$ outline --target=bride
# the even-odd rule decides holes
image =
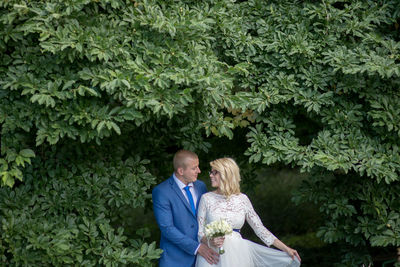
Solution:
[[[217,251],[217,247],[223,247],[225,253],[221,255],[217,265],[210,265],[204,257],[197,255],[196,267],[206,267],[210,266],[229,267],[295,267],[300,266],[301,259],[297,251],[287,246],[264,227],[259,217],[254,210],[250,201],[246,195],[240,192],[240,177],[239,168],[234,160],[230,158],[220,158],[210,163],[212,169],[210,175],[212,187],[217,188],[216,190],[202,195],[198,210],[198,216],[199,230],[198,237],[200,241],[209,245]],[[233,229],[232,233],[223,237],[218,237],[208,240],[205,234],[205,225],[217,220],[225,220]],[[266,247],[242,238],[240,230],[246,220],[260,239],[268,246],[272,245],[281,250]]]

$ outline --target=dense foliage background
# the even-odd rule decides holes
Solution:
[[[0,2],[0,121],[1,125],[0,192],[0,261],[6,265],[43,266],[78,264],[92,266],[100,264],[111,266],[124,265],[150,266],[160,253],[145,228],[125,234],[125,211],[129,208],[149,208],[149,194],[152,186],[170,172],[171,155],[180,147],[193,150],[203,157],[222,156],[222,151],[240,160],[248,189],[254,185],[254,175],[246,175],[266,166],[292,167],[308,174],[294,197],[297,203],[315,203],[321,217],[318,238],[344,249],[336,264],[351,266],[372,263],[375,249],[395,250],[400,244],[400,137],[400,45],[399,41],[400,3],[396,1],[263,1],[259,0],[241,1],[215,0],[201,1],[59,0],[39,1],[8,0]],[[228,139],[232,151],[219,150]]]

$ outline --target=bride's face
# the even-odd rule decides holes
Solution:
[[[216,170],[212,169],[210,172],[210,176],[211,184],[212,187],[217,188],[220,186],[220,179],[221,181],[220,173]]]

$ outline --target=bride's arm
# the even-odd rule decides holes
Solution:
[[[205,234],[206,215],[207,215],[208,204],[207,197],[203,195],[201,199],[200,200],[198,211],[197,219],[198,221],[198,241],[209,246],[209,241]]]
[[[296,257],[300,262],[301,260],[301,259],[297,251],[291,248],[286,245],[281,241],[279,239],[275,239],[273,245],[277,248],[288,253],[291,257],[293,260]]]
[[[201,256],[210,264],[217,264],[219,260],[219,256],[216,252],[209,248],[208,244],[207,243],[207,239],[204,232],[207,210],[207,200],[206,196],[203,195],[200,200],[197,219],[198,219],[198,239],[201,243],[199,248],[198,249],[197,253]]]
[[[210,246],[210,244],[215,247],[220,247],[222,246],[224,241],[224,237],[220,237],[212,238],[209,240],[206,236],[204,230],[205,228],[207,211],[208,207],[207,207],[209,203],[208,204],[207,198],[203,196],[200,201],[198,212],[198,223],[199,227],[198,234],[198,241],[208,246]]]
[[[261,220],[258,215],[255,211],[250,201],[246,195],[242,193],[242,198],[244,207],[246,211],[246,220],[259,238],[268,246],[271,246],[277,238],[264,226]]]
[[[242,195],[244,196],[244,202],[247,209],[246,216],[246,220],[255,232],[258,237],[266,244],[269,246],[272,245],[279,249],[288,253],[292,258],[297,257],[298,260],[301,261],[301,259],[297,251],[291,248],[286,245],[276,237],[263,225],[261,220],[258,215],[255,211],[250,201],[246,195]]]
[[[206,220],[207,206],[207,199],[205,195],[203,195],[200,200],[197,217],[198,225],[198,238],[199,242],[202,242],[206,244],[207,241],[203,242],[204,238],[206,240],[205,234],[204,232]]]

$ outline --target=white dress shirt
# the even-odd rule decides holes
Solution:
[[[176,183],[181,190],[183,194],[188,202],[189,204],[189,200],[186,193],[185,189],[186,185],[176,177],[175,173],[173,173],[173,177]],[[193,183],[188,183],[189,189],[192,195],[195,207],[198,208],[196,207],[197,201],[197,195],[194,189],[194,187]]]
[[[176,177],[175,173],[173,173],[173,177],[176,183],[181,190],[182,193],[190,205],[185,189],[186,185]],[[190,192],[191,192],[195,207],[196,207],[197,201],[197,195],[194,189],[194,187],[193,183],[190,183],[188,184],[189,188]],[[194,255],[196,255],[198,250],[200,246],[200,243],[194,253]]]

